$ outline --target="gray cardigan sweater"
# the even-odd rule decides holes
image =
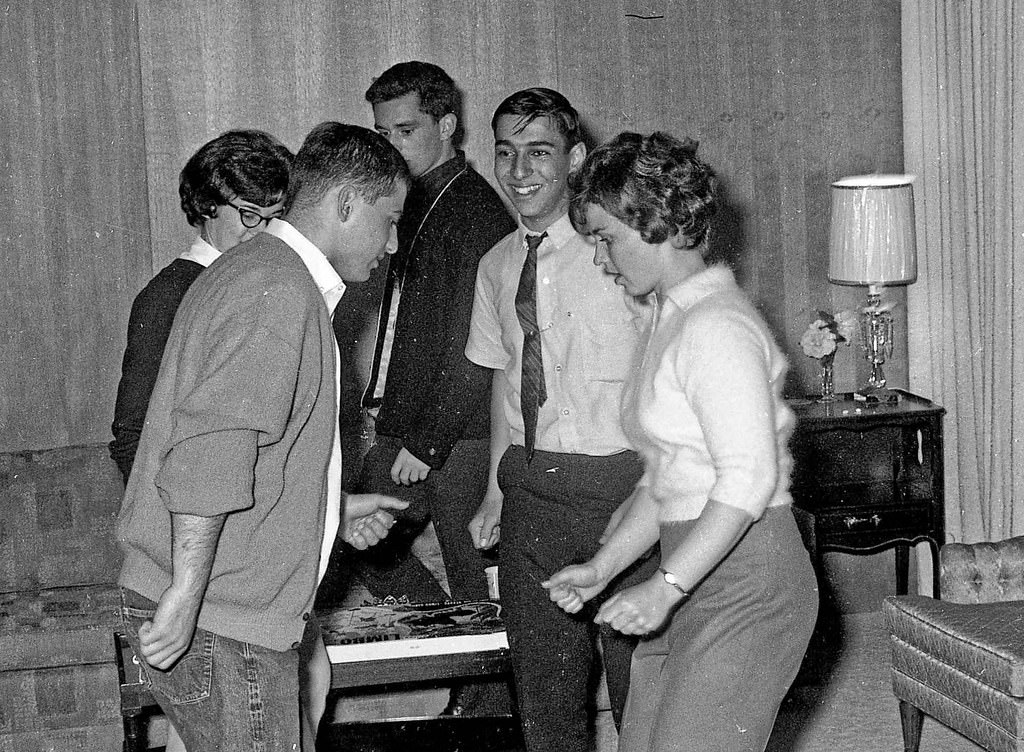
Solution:
[[[179,309],[169,338],[118,521],[118,538],[126,559],[118,583],[156,601],[171,582],[171,512],[205,516],[227,514],[197,626],[237,640],[285,651],[300,639],[315,593],[326,504],[326,479],[336,422],[334,341],[329,314],[321,294],[298,254],[278,238],[263,233],[217,260],[192,286]]]

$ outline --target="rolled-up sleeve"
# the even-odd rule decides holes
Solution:
[[[240,310],[208,333],[201,349],[202,360],[193,378],[179,382],[185,392],[175,395],[170,434],[155,482],[169,512],[209,516],[250,508],[254,504],[253,485],[259,447],[279,441],[285,431],[293,403],[304,396],[295,394],[300,354],[276,325],[267,326],[267,321],[302,321],[293,304],[279,296],[267,295],[258,310]]]

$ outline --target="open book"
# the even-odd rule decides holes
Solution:
[[[331,663],[337,663],[419,656],[439,655],[507,649],[508,645],[504,625],[501,620],[501,605],[494,601],[468,601],[426,604],[408,603],[387,599],[380,603],[332,610],[318,613]]]

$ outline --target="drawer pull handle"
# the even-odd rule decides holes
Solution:
[[[865,523],[870,523],[877,528],[880,524],[882,520],[881,516],[877,514],[874,514],[868,517],[864,517],[848,516],[844,518],[844,522],[847,528],[851,529],[855,526]]]

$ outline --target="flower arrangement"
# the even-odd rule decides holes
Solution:
[[[817,317],[809,325],[800,338],[800,344],[805,354],[818,360],[821,365],[821,394],[819,402],[830,403],[837,399],[833,383],[833,362],[838,344],[843,343],[849,344],[852,340],[858,324],[857,313],[848,309],[832,314],[822,311],[817,311]]]
[[[858,324],[857,314],[853,310],[846,309],[833,314],[822,311],[817,311],[817,316],[809,325],[800,338],[800,344],[805,354],[819,360],[831,360],[834,356],[839,343],[849,344],[852,340]]]

